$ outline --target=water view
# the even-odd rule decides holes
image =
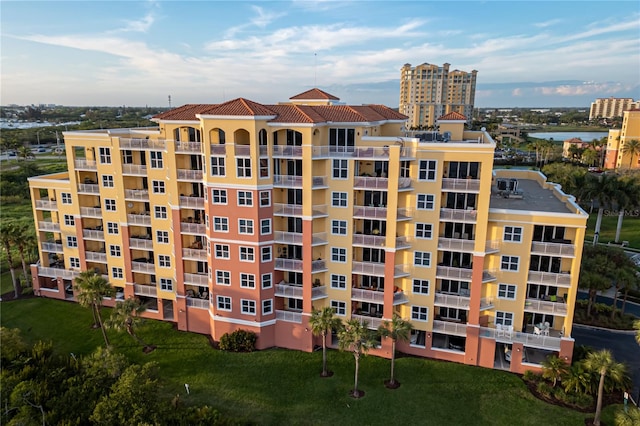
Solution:
[[[573,138],[578,138],[586,142],[590,142],[594,139],[600,139],[608,136],[608,132],[539,132],[537,133],[530,133],[528,134],[530,137],[542,139],[549,139],[553,138],[554,141],[562,141]]]

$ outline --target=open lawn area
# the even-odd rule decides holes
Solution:
[[[322,351],[308,353],[279,349],[237,354],[213,350],[206,336],[176,331],[169,322],[147,321],[138,331],[142,339],[157,346],[156,350],[146,356],[127,334],[109,333],[114,347],[135,362],[156,361],[159,365],[163,382],[162,392],[169,399],[178,394],[187,403],[211,405],[225,415],[243,422],[272,425],[280,424],[321,425],[327,424],[356,425],[400,424],[441,425],[582,425],[588,415],[544,403],[531,395],[519,377],[510,373],[451,363],[408,357],[397,359],[396,374],[402,386],[395,390],[386,389],[383,384],[389,373],[390,361],[372,356],[361,360],[360,389],[365,391],[365,397],[356,401],[347,395],[353,384],[354,359],[350,354],[330,351],[328,355],[329,368],[336,373],[330,378],[319,378]],[[1,303],[2,326],[21,329],[28,341],[51,340],[60,354],[86,355],[103,342],[99,331],[91,329],[92,320],[90,311],[74,303],[36,298]],[[608,407],[603,420],[612,424],[613,407]],[[189,383],[191,394],[185,395],[185,383]]]
[[[625,216],[623,220],[620,241],[628,241],[630,247],[640,250],[640,211],[636,210],[629,213],[636,216]],[[615,240],[615,236],[618,218],[616,213],[611,215],[604,215],[602,222],[599,241],[602,243],[612,242]],[[593,238],[597,216],[597,209],[594,209],[593,213],[589,216],[585,238],[591,242]]]

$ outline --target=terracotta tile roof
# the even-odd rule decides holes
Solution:
[[[377,104],[370,104],[366,106],[384,115],[387,119],[398,120],[407,120],[408,118],[407,116],[386,106]]]
[[[289,98],[291,100],[317,100],[321,99],[334,100],[339,100],[339,98],[335,96],[321,90],[317,88],[314,88]]]
[[[197,121],[196,114],[200,114],[205,110],[215,105],[209,104],[187,104],[182,106],[156,115],[152,117],[152,119],[165,120],[193,121]]]
[[[563,141],[566,143],[574,144],[579,143],[583,143],[582,139],[573,137],[575,138],[573,138]]]
[[[238,98],[218,105],[214,105],[202,113],[204,114],[209,115],[238,116],[265,116],[276,115],[273,111],[264,105],[242,98]]]
[[[312,108],[307,106],[289,105],[280,104],[278,105],[269,105],[268,107],[277,113],[277,117],[269,122],[284,123],[309,123],[322,122],[324,121],[323,117],[316,113]]]
[[[467,117],[455,111],[453,111],[440,117],[436,120],[455,120],[466,121]]]

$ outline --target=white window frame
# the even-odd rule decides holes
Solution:
[[[331,274],[330,278],[331,282],[331,284],[330,285],[332,289],[345,290],[346,290],[346,285],[347,279],[346,275],[340,274]]]
[[[72,203],[72,197],[71,193],[68,193],[65,192],[61,193],[61,200],[62,204],[69,205],[73,204]]]
[[[239,249],[239,260],[242,262],[249,262],[251,263],[255,262],[255,251],[254,247],[246,246],[240,246]]]
[[[75,225],[75,218],[73,215],[69,215],[65,214],[64,217],[64,225],[66,226],[70,226],[74,227]]]
[[[111,268],[112,278],[115,279],[123,279],[124,277],[123,268],[119,267],[113,267]]]
[[[238,234],[243,235],[253,235],[254,233],[254,223],[253,219],[239,218],[238,221]]]
[[[429,320],[429,308],[425,306],[416,305],[412,305],[411,308],[411,320],[415,321],[424,322],[428,322]]]
[[[261,261],[262,263],[271,262],[273,258],[272,251],[273,253],[272,246],[262,246],[260,249],[261,257]]]
[[[504,226],[503,241],[505,242],[518,243],[522,243],[522,238],[523,228],[515,226]]]
[[[214,257],[220,259],[230,259],[230,249],[229,245],[225,244],[215,244],[214,249]]]
[[[331,300],[330,303],[331,308],[334,310],[335,315],[340,316],[346,316],[346,304],[344,301],[338,300]]]
[[[429,295],[430,291],[430,280],[414,278],[412,282],[412,293],[414,294],[425,295]]]
[[[150,156],[150,168],[155,169],[164,169],[162,152],[160,151],[151,151],[149,152]]]
[[[272,273],[266,273],[261,275],[261,288],[264,289],[268,289],[273,287],[273,277]]]
[[[424,267],[430,267],[431,265],[431,252],[414,251],[414,264],[415,266]]]
[[[231,272],[227,270],[216,270],[216,283],[217,285],[230,286],[231,284]]]
[[[243,157],[237,157],[236,160],[236,174],[237,178],[242,179],[248,179],[252,177],[251,158]]]
[[[332,179],[339,180],[344,180],[348,179],[349,175],[349,160],[343,159],[333,159],[331,165],[332,163]]]
[[[418,177],[418,181],[430,181],[432,182],[437,180],[437,171],[438,167],[437,160],[420,160],[419,162]],[[424,177],[421,176],[424,174]]]
[[[416,199],[416,209],[421,210],[435,210],[435,194],[430,194],[420,193],[422,194],[417,194]]]
[[[156,239],[157,243],[162,244],[169,244],[169,232],[167,231],[157,230],[156,233]]]
[[[346,220],[332,220],[331,230],[331,234],[334,235],[347,235],[348,228],[348,224]]]
[[[216,298],[216,304],[217,310],[231,312],[232,310],[232,298],[228,296],[224,296],[218,295]]]
[[[498,287],[497,296],[500,299],[515,300],[517,295],[517,286],[513,284],[499,283]]]
[[[211,176],[222,177],[226,177],[226,173],[225,156],[210,156],[210,172]],[[215,165],[214,163],[215,160]]]
[[[110,256],[115,257],[121,257],[122,255],[122,251],[120,246],[118,245],[109,245],[109,250]]]
[[[245,273],[240,273],[240,287],[242,288],[246,288],[255,289],[256,285],[255,274]]]
[[[271,206],[271,192],[269,191],[260,191],[259,194],[260,203],[260,207],[267,207]]]
[[[237,196],[237,204],[238,206],[247,207],[252,207],[253,205],[253,193],[250,191],[238,191]]]
[[[217,232],[228,232],[229,230],[228,221],[228,217],[221,217],[217,216],[213,218],[214,227],[214,231]]]
[[[256,302],[255,300],[247,299],[241,299],[241,313],[247,315],[256,315]]]
[[[77,237],[75,236],[67,236],[66,240],[67,244],[67,247],[72,248],[77,248],[78,246]]]
[[[116,200],[114,199],[106,199],[104,200],[105,204],[105,211],[117,211]]]
[[[119,224],[115,222],[107,222],[107,233],[110,235],[119,235]]]
[[[163,291],[173,291],[173,283],[172,279],[168,278],[160,278],[160,289]]]
[[[346,192],[341,192],[336,191],[332,192],[332,207],[344,208],[348,207],[348,193]]]
[[[337,263],[346,263],[347,261],[347,250],[346,248],[336,247],[332,247],[331,250],[331,261]]]
[[[80,259],[77,257],[70,257],[69,259],[70,267],[73,268],[80,268]]]
[[[273,313],[273,299],[266,299],[262,300],[262,315],[268,315]]]
[[[227,205],[227,190],[223,189],[212,189],[211,198],[212,205],[213,204]]]
[[[114,179],[112,175],[102,175],[102,184],[104,188],[112,188],[115,186]]]
[[[109,147],[99,147],[99,162],[102,164],[110,164],[112,163],[111,158],[111,151]]]
[[[166,192],[166,186],[164,181],[156,180],[152,180],[152,192],[155,194],[165,194]]]
[[[268,235],[272,234],[272,220],[270,219],[261,219],[260,222],[260,235]]]
[[[419,239],[423,239],[430,240],[433,238],[433,224],[427,223],[423,223],[419,222],[415,224],[415,238]]]
[[[518,272],[519,270],[519,261],[521,257],[517,256],[501,255],[500,269],[501,271]]]
[[[171,268],[171,257],[168,255],[164,255],[160,254],[159,256],[158,254],[158,266],[164,268]]]
[[[167,210],[166,206],[154,206],[154,217],[157,219],[167,219],[168,217]]]
[[[496,325],[509,326],[513,326],[514,315],[512,312],[500,311],[496,311],[495,322]]]

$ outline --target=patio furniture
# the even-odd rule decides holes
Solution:
[[[541,335],[541,329],[536,326],[534,326],[534,329],[533,334],[536,335]]]
[[[504,332],[503,328],[501,324],[496,324],[496,336],[499,337],[504,337]]]
[[[505,328],[504,326],[503,328],[505,332],[505,337],[512,338],[513,332],[513,326],[508,326]]]

